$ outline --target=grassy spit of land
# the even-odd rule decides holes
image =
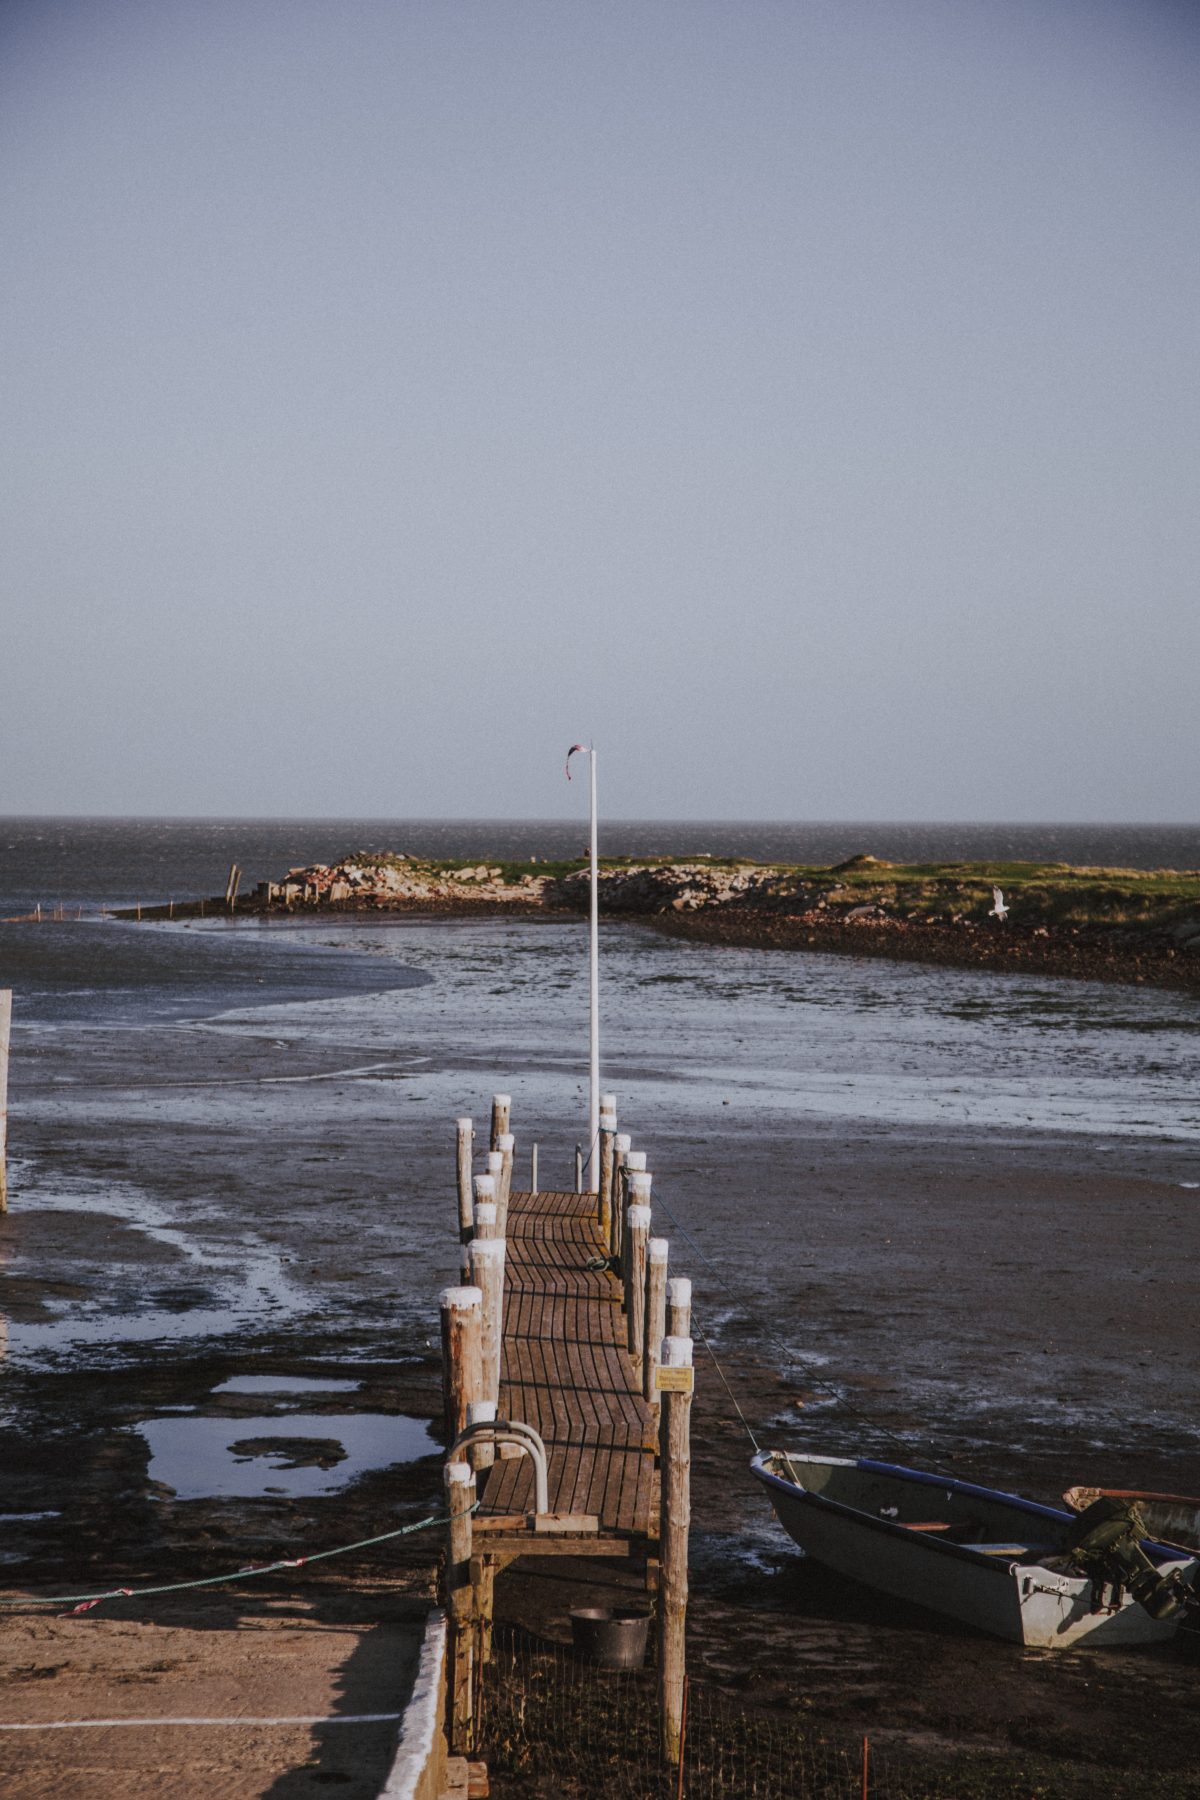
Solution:
[[[705,856],[603,859],[600,868],[600,910],[683,935],[729,944],[827,951],[1200,990],[1200,871],[1138,870],[1011,862],[895,865],[864,853],[832,867],[753,863]],[[584,861],[425,861],[395,853],[356,852],[333,864],[297,869],[230,902],[221,896],[171,907],[173,917],[319,912],[532,912],[569,917],[587,906],[588,884]],[[996,888],[1002,890],[1008,916],[994,916]],[[142,918],[167,917],[167,908],[142,908]]]

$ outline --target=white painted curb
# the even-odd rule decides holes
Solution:
[[[425,1794],[436,1795],[446,1752],[442,1739],[446,1650],[448,1633],[445,1612],[432,1610],[428,1617],[412,1693],[402,1718],[397,1749],[390,1771],[379,1794],[379,1800],[421,1800]]]

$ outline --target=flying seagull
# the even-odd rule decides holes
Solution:
[[[993,906],[987,916],[995,916],[1001,923],[1007,918],[1009,909],[1004,900],[1003,891],[997,886],[993,886]]]

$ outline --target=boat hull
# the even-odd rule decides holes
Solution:
[[[1097,1646],[1155,1642],[1174,1635],[1175,1621],[1157,1621],[1126,1596],[1116,1608],[1096,1609],[1091,1580],[1044,1564],[1040,1557],[1054,1557],[1073,1523],[1071,1514],[968,1484],[864,1460],[793,1458],[766,1452],[753,1460],[754,1472],[768,1490],[781,1525],[805,1553],[837,1573],[897,1599],[936,1611],[998,1638],[1031,1647],[1064,1648],[1084,1642]],[[999,1532],[1000,1542],[976,1545],[953,1542],[934,1534],[935,1525],[909,1523],[936,1503],[937,1511],[965,1515],[973,1506],[984,1520],[983,1529]],[[1196,1562],[1164,1550],[1154,1557],[1164,1571],[1177,1567],[1189,1575]],[[827,1470],[837,1475],[824,1493],[809,1488],[805,1474],[821,1477]],[[1012,1555],[1005,1554],[1004,1537],[1013,1536]]]

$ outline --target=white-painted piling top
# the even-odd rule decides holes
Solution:
[[[511,1095],[507,1093],[498,1093],[493,1095],[493,1106],[511,1107]]]
[[[495,1203],[478,1197],[474,1207],[474,1216],[475,1224],[479,1227],[494,1225],[497,1219],[497,1207]]]
[[[459,1132],[468,1132],[473,1134],[473,1121],[471,1117],[463,1116],[456,1119],[456,1126]]]
[[[650,1207],[644,1205],[636,1204],[630,1206],[627,1211],[626,1218],[628,1226],[631,1231],[644,1230],[649,1231],[652,1219],[652,1215]]]
[[[487,1165],[489,1175],[498,1174],[503,1168],[503,1152],[499,1149],[487,1151]]]
[[[440,1296],[440,1306],[445,1310],[463,1309],[482,1305],[482,1292],[477,1286],[455,1286],[444,1289]]]
[[[468,1424],[492,1422],[497,1418],[497,1402],[490,1400],[469,1401],[467,1409]]]
[[[630,1134],[622,1133],[618,1133],[615,1138],[614,1143],[614,1147],[615,1151],[625,1154],[629,1152],[632,1140]]]
[[[600,1097],[600,1108],[602,1112],[615,1114],[616,1111],[617,1101],[615,1093],[603,1093]]]
[[[507,1152],[512,1152],[515,1147],[515,1135],[511,1133],[498,1134],[497,1141],[497,1152],[502,1155]]]
[[[642,1206],[648,1206],[652,1180],[652,1176],[643,1170],[634,1171],[630,1176],[629,1183],[630,1194],[634,1197],[633,1203]]]
[[[496,1189],[494,1174],[489,1174],[478,1175],[473,1178],[473,1192],[477,1203],[494,1201]]]
[[[502,1261],[505,1254],[505,1240],[501,1238],[482,1239],[477,1237],[472,1239],[469,1247],[471,1262],[481,1259],[488,1261]]]
[[[469,1463],[464,1461],[456,1461],[445,1464],[444,1479],[447,1486],[474,1484],[474,1472]]]
[[[632,1173],[645,1171],[647,1158],[647,1153],[643,1151],[629,1151],[626,1157],[625,1167]]]
[[[616,1116],[615,1112],[607,1112],[602,1110],[599,1116],[599,1130],[610,1132],[615,1132],[616,1128]]]
[[[662,1339],[661,1362],[665,1367],[691,1367],[693,1359],[693,1341],[690,1337],[672,1336],[668,1335]]]
[[[669,1301],[673,1306],[679,1306],[690,1305],[692,1296],[692,1283],[690,1278],[682,1277],[673,1277],[668,1282],[667,1292]]]
[[[653,1263],[667,1263],[669,1255],[669,1240],[662,1238],[650,1238],[648,1245],[648,1258]]]

